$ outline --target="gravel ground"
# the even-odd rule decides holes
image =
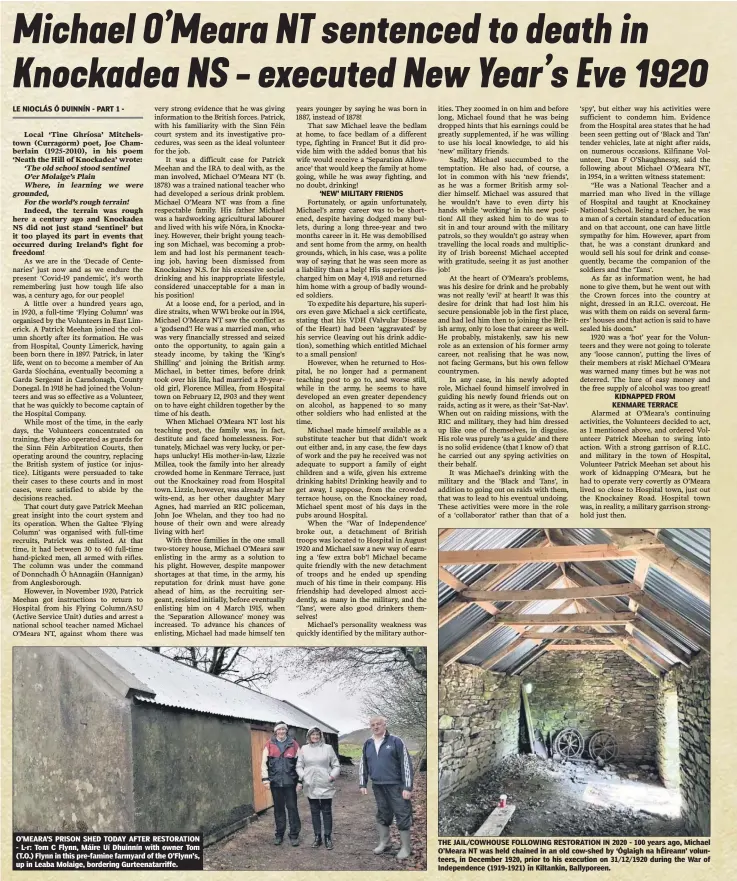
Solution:
[[[413,853],[409,860],[400,863],[394,858],[400,846],[396,827],[392,827],[392,846],[388,852],[378,856],[371,853],[377,842],[375,823],[375,801],[370,790],[368,796],[361,796],[357,786],[357,767],[342,767],[333,804],[334,826],[334,849],[328,852],[324,847],[310,848],[313,838],[308,801],[301,795],[298,802],[302,828],[299,847],[291,847],[287,838],[281,846],[274,846],[273,810],[266,811],[246,827],[227,839],[205,849],[205,869],[222,871],[371,871],[420,870],[426,867],[426,825],[425,774],[417,774],[413,802],[414,819],[413,834]]]
[[[593,762],[552,761],[526,755],[507,757],[491,770],[468,786],[456,792],[441,802],[439,812],[439,836],[473,835],[496,805],[500,793],[507,793],[509,803],[516,805],[516,811],[501,835],[520,837],[562,836],[589,837],[675,836],[685,834],[680,820],[661,816],[656,805],[650,810],[637,810],[623,806],[605,807],[583,802],[583,793],[590,784],[606,789],[614,785],[622,786],[621,793],[651,793],[655,799],[667,798],[667,792],[659,782],[653,766],[626,764],[620,761],[601,769]]]

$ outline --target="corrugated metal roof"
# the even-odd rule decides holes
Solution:
[[[446,536],[439,542],[439,549],[443,551],[515,547],[525,543],[541,533],[539,529],[519,528],[501,528],[497,529],[481,528],[471,528],[467,529],[459,528]]]
[[[537,584],[557,569],[556,564],[544,563],[530,563],[522,566],[500,582],[494,586],[494,590],[520,590],[529,588]],[[486,564],[473,567],[476,571],[468,573],[462,581],[468,587],[472,587],[489,573],[502,566]],[[443,581],[439,581],[439,608],[457,595],[456,591],[446,585]]]
[[[456,591],[440,580],[438,582],[438,606],[441,607],[456,596]]]
[[[533,587],[541,582],[550,575],[556,571],[560,572],[555,564],[540,562],[538,563],[529,563],[524,565],[501,582],[494,588],[497,590],[525,590]],[[521,596],[520,600],[525,599]]]
[[[542,533],[536,529],[457,529],[440,543],[440,550],[473,550],[497,548],[521,547],[539,539]],[[493,565],[482,563],[478,564],[462,564],[445,567],[467,587],[470,587],[497,567]],[[456,595],[456,592],[440,579],[438,585],[438,605],[442,606]]]
[[[541,563],[532,563],[522,566],[505,579],[495,585],[494,590],[524,590],[535,586],[557,570],[555,564]],[[447,592],[446,601],[458,595],[451,589],[446,587]],[[510,604],[505,602],[496,604],[500,610]],[[472,581],[466,585],[471,587],[476,583]],[[497,567],[488,567],[488,571]],[[441,601],[439,607],[445,604]]]
[[[513,628],[502,625],[458,660],[464,663],[482,664],[507,645],[511,644],[519,635]],[[528,605],[521,614],[544,614],[556,610],[562,601],[553,599],[533,602]],[[499,669],[499,665],[505,663],[506,657],[493,666],[493,670]],[[523,593],[519,599],[524,599]],[[568,612],[574,612],[573,607]],[[530,643],[531,647],[535,643]]]
[[[699,650],[698,646],[690,641],[678,630],[669,625],[658,618],[646,609],[640,608],[637,618],[641,618],[652,626],[678,647],[694,652]],[[662,648],[661,653],[666,652],[667,648]],[[668,652],[667,657],[672,657]],[[637,626],[637,622],[635,622],[635,627]]]
[[[600,530],[593,528],[567,528],[561,531],[576,544],[610,544],[611,540],[607,535]]]
[[[606,564],[609,568],[613,569],[617,576],[621,578],[623,582],[631,582],[634,576],[635,566],[635,561],[631,558],[625,558],[616,560],[607,560]],[[584,562],[568,563],[568,569],[582,574],[594,584],[604,584],[606,580],[602,578]]]
[[[517,632],[511,628],[506,626],[500,626],[481,642],[459,659],[463,663],[467,663],[481,665],[504,647],[512,643],[518,636]]]
[[[654,652],[662,662],[661,666],[668,669],[679,661],[676,658],[649,637],[637,629],[636,623],[634,628],[637,632],[637,637],[640,641]],[[636,650],[637,645],[633,646]]]
[[[271,724],[282,721],[290,726],[307,729],[317,726],[330,733],[338,733],[335,729],[288,703],[192,668],[144,648],[134,647],[101,647],[101,651],[148,686],[156,696],[152,698],[137,697],[138,700],[164,706]]]
[[[679,555],[684,557],[703,570],[709,572],[711,559],[710,538],[711,540],[710,529],[689,529],[680,528],[676,529],[661,529],[658,534],[658,538],[669,548]]]
[[[645,584],[646,593],[650,594],[663,605],[673,610],[705,633],[710,633],[710,607],[708,603],[696,596],[656,568],[650,566]]]
[[[710,628],[710,605],[654,566],[650,566],[645,585],[646,593],[707,635]],[[466,533],[473,535],[473,548],[512,547],[530,543],[541,535],[541,530],[457,529],[441,546],[445,549],[455,549],[472,549],[465,541]],[[657,535],[665,546],[705,571],[710,570],[710,529],[661,529]],[[460,658],[463,662],[482,664],[517,637],[511,628],[500,628]],[[529,589],[539,584],[557,568],[551,564],[535,563],[523,566],[495,589]],[[541,648],[530,641],[516,649],[492,667],[497,672],[519,673],[541,654]],[[469,614],[470,609],[441,629],[442,651],[490,616]],[[639,615],[675,645],[692,653],[700,648],[678,630],[660,619],[653,613],[640,606]],[[602,530],[590,528],[567,528],[562,530],[568,540],[576,544],[607,544],[611,541]],[[604,565],[624,581],[631,581],[634,575],[635,559],[606,560]],[[487,565],[453,567],[454,574],[469,585],[496,567]],[[657,655],[659,666],[669,669],[678,659],[639,631],[637,637]],[[558,604],[553,600],[530,604],[524,611],[528,613],[543,613],[551,611]],[[583,563],[567,564],[596,584],[606,583]],[[453,591],[444,586],[442,604],[454,595]],[[622,611],[628,608],[626,596],[617,600]],[[606,611],[606,606],[590,600],[595,609]],[[484,533],[494,534],[485,540]],[[457,573],[465,570],[463,578]]]
[[[561,599],[551,599],[547,600],[539,600],[528,604],[524,609],[519,612],[521,616],[532,614],[550,614],[557,610],[562,614],[571,614],[575,613],[575,608],[561,609],[557,609],[561,604],[566,601]],[[573,600],[568,600],[567,602],[573,604]]]
[[[499,664],[494,666],[494,672],[508,673],[512,675],[519,673],[545,652],[544,646],[539,646],[532,642],[527,641],[501,660]]]
[[[710,541],[710,529],[700,529],[679,528],[675,529],[660,529],[656,537],[666,547],[678,555],[683,557],[704,571],[709,572],[711,556]],[[569,528],[562,531],[577,544],[585,544],[610,543],[611,539],[601,530],[594,529]],[[634,562],[621,560],[617,562],[630,562],[634,570]],[[613,563],[616,561],[607,561]]]
[[[644,586],[646,593],[651,595],[662,605],[674,611],[705,634],[710,633],[710,605],[692,593],[654,566],[649,566]],[[606,565],[625,581],[631,581],[634,576],[636,562],[632,559],[608,560]],[[595,583],[603,583],[603,579],[597,576],[585,564],[572,564],[572,568],[580,572]],[[674,631],[652,613],[641,608],[639,613],[652,623],[656,623],[665,632]],[[679,634],[679,640],[693,651],[699,647]]]
[[[483,622],[490,619],[491,615],[479,606],[475,604],[469,603],[467,608],[440,628],[438,635],[440,653],[468,634],[477,626]]]
[[[439,651],[442,652],[468,634],[477,626],[492,617],[477,605],[469,603],[469,608],[440,628],[439,635]],[[534,563],[525,565],[497,585],[495,589],[520,590],[520,601],[524,601],[523,593],[525,589],[540,583],[558,568],[552,564],[542,563]],[[463,663],[481,664],[490,658],[517,634],[514,630],[505,627],[497,630],[459,659]],[[530,605],[526,610],[544,612],[550,604],[554,609],[559,602],[547,603],[539,602]],[[498,609],[503,610],[511,603],[498,603]],[[506,641],[500,634],[511,635]]]

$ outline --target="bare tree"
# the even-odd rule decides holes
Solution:
[[[263,686],[270,684],[275,678],[280,667],[272,649],[237,647],[207,647],[203,646],[183,647],[176,647],[152,647],[151,651],[162,654],[180,663],[243,686],[258,690]]]
[[[398,675],[394,677],[389,687],[367,693],[363,706],[366,716],[381,715],[387,718],[391,727],[406,737],[411,737],[423,747],[426,741],[427,721],[427,679],[407,670],[404,675]]]
[[[402,647],[368,646],[312,646],[286,650],[291,662],[308,669],[317,683],[313,690],[318,689],[325,681],[332,681],[350,687],[371,685],[381,681],[404,675],[409,671],[421,679],[427,679],[427,649],[423,646]]]
[[[351,693],[363,692],[362,708],[367,718],[373,715],[382,715],[388,718],[391,729],[405,736],[412,737],[420,744],[423,751],[426,742],[427,696],[427,648],[420,646],[405,647],[365,646],[315,646],[287,650],[289,661],[308,670],[315,685],[309,691],[315,691],[327,682],[336,683]]]

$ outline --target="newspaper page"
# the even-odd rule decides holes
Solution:
[[[735,7],[733,3],[2,3],[2,529],[2,877],[196,871],[222,873],[419,872],[468,878],[474,873],[606,873],[610,878],[699,879],[734,876],[736,806],[733,548],[734,445]],[[712,656],[711,571],[718,585]]]

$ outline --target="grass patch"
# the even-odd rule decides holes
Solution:
[[[363,744],[355,744],[344,742],[339,743],[339,754],[355,759],[360,759],[362,754]],[[420,750],[416,749],[409,749],[408,751],[414,759],[419,754]]]

